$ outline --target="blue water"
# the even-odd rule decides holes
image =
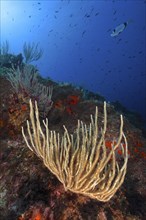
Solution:
[[[42,76],[51,78],[56,81],[66,82],[81,86],[105,97],[107,101],[118,101],[130,110],[138,112],[146,120],[146,26],[145,22],[146,16],[146,0],[106,0],[87,1],[81,0],[67,0],[57,1],[53,0],[43,1],[7,1],[1,0],[1,42],[8,40],[10,45],[10,52],[16,54],[22,52],[24,42],[39,42],[41,47],[44,51],[42,58],[33,64],[37,65]],[[123,32],[116,37],[111,37],[112,30],[122,23],[129,21],[128,25]]]

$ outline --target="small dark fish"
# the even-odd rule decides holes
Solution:
[[[86,31],[85,29],[82,33],[82,38],[86,32]]]
[[[99,12],[98,12],[94,15],[97,16],[99,15]]]
[[[90,15],[86,13],[84,16],[85,17],[89,18],[90,16]]]
[[[114,9],[113,15],[115,15],[117,11],[115,10]]]

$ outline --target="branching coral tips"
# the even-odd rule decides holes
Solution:
[[[117,26],[112,32],[110,36],[112,37],[116,37],[117,36],[125,30],[125,29],[129,23],[128,21],[126,22],[125,22]]]

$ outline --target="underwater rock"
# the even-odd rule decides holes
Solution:
[[[13,68],[11,67],[16,68],[17,68],[17,67],[22,65],[23,59],[23,57],[21,53],[17,55],[9,54],[0,55],[0,67]]]

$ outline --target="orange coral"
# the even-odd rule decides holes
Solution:
[[[61,111],[66,111],[69,115],[73,115],[74,113],[73,108],[72,110],[72,106],[77,105],[80,99],[80,97],[76,95],[68,95],[66,99],[61,100],[57,100],[54,104],[54,108],[55,108]]]
[[[28,110],[28,108],[26,104],[22,104],[21,106],[21,110],[24,111]]]
[[[78,103],[80,99],[80,97],[75,95],[69,95],[67,98],[67,104],[71,105],[75,105],[78,104]]]
[[[42,218],[42,216],[40,212],[40,209],[34,209],[33,214],[32,212],[31,220],[41,220]]]
[[[1,129],[4,125],[4,122],[1,118],[0,120],[0,127]]]

